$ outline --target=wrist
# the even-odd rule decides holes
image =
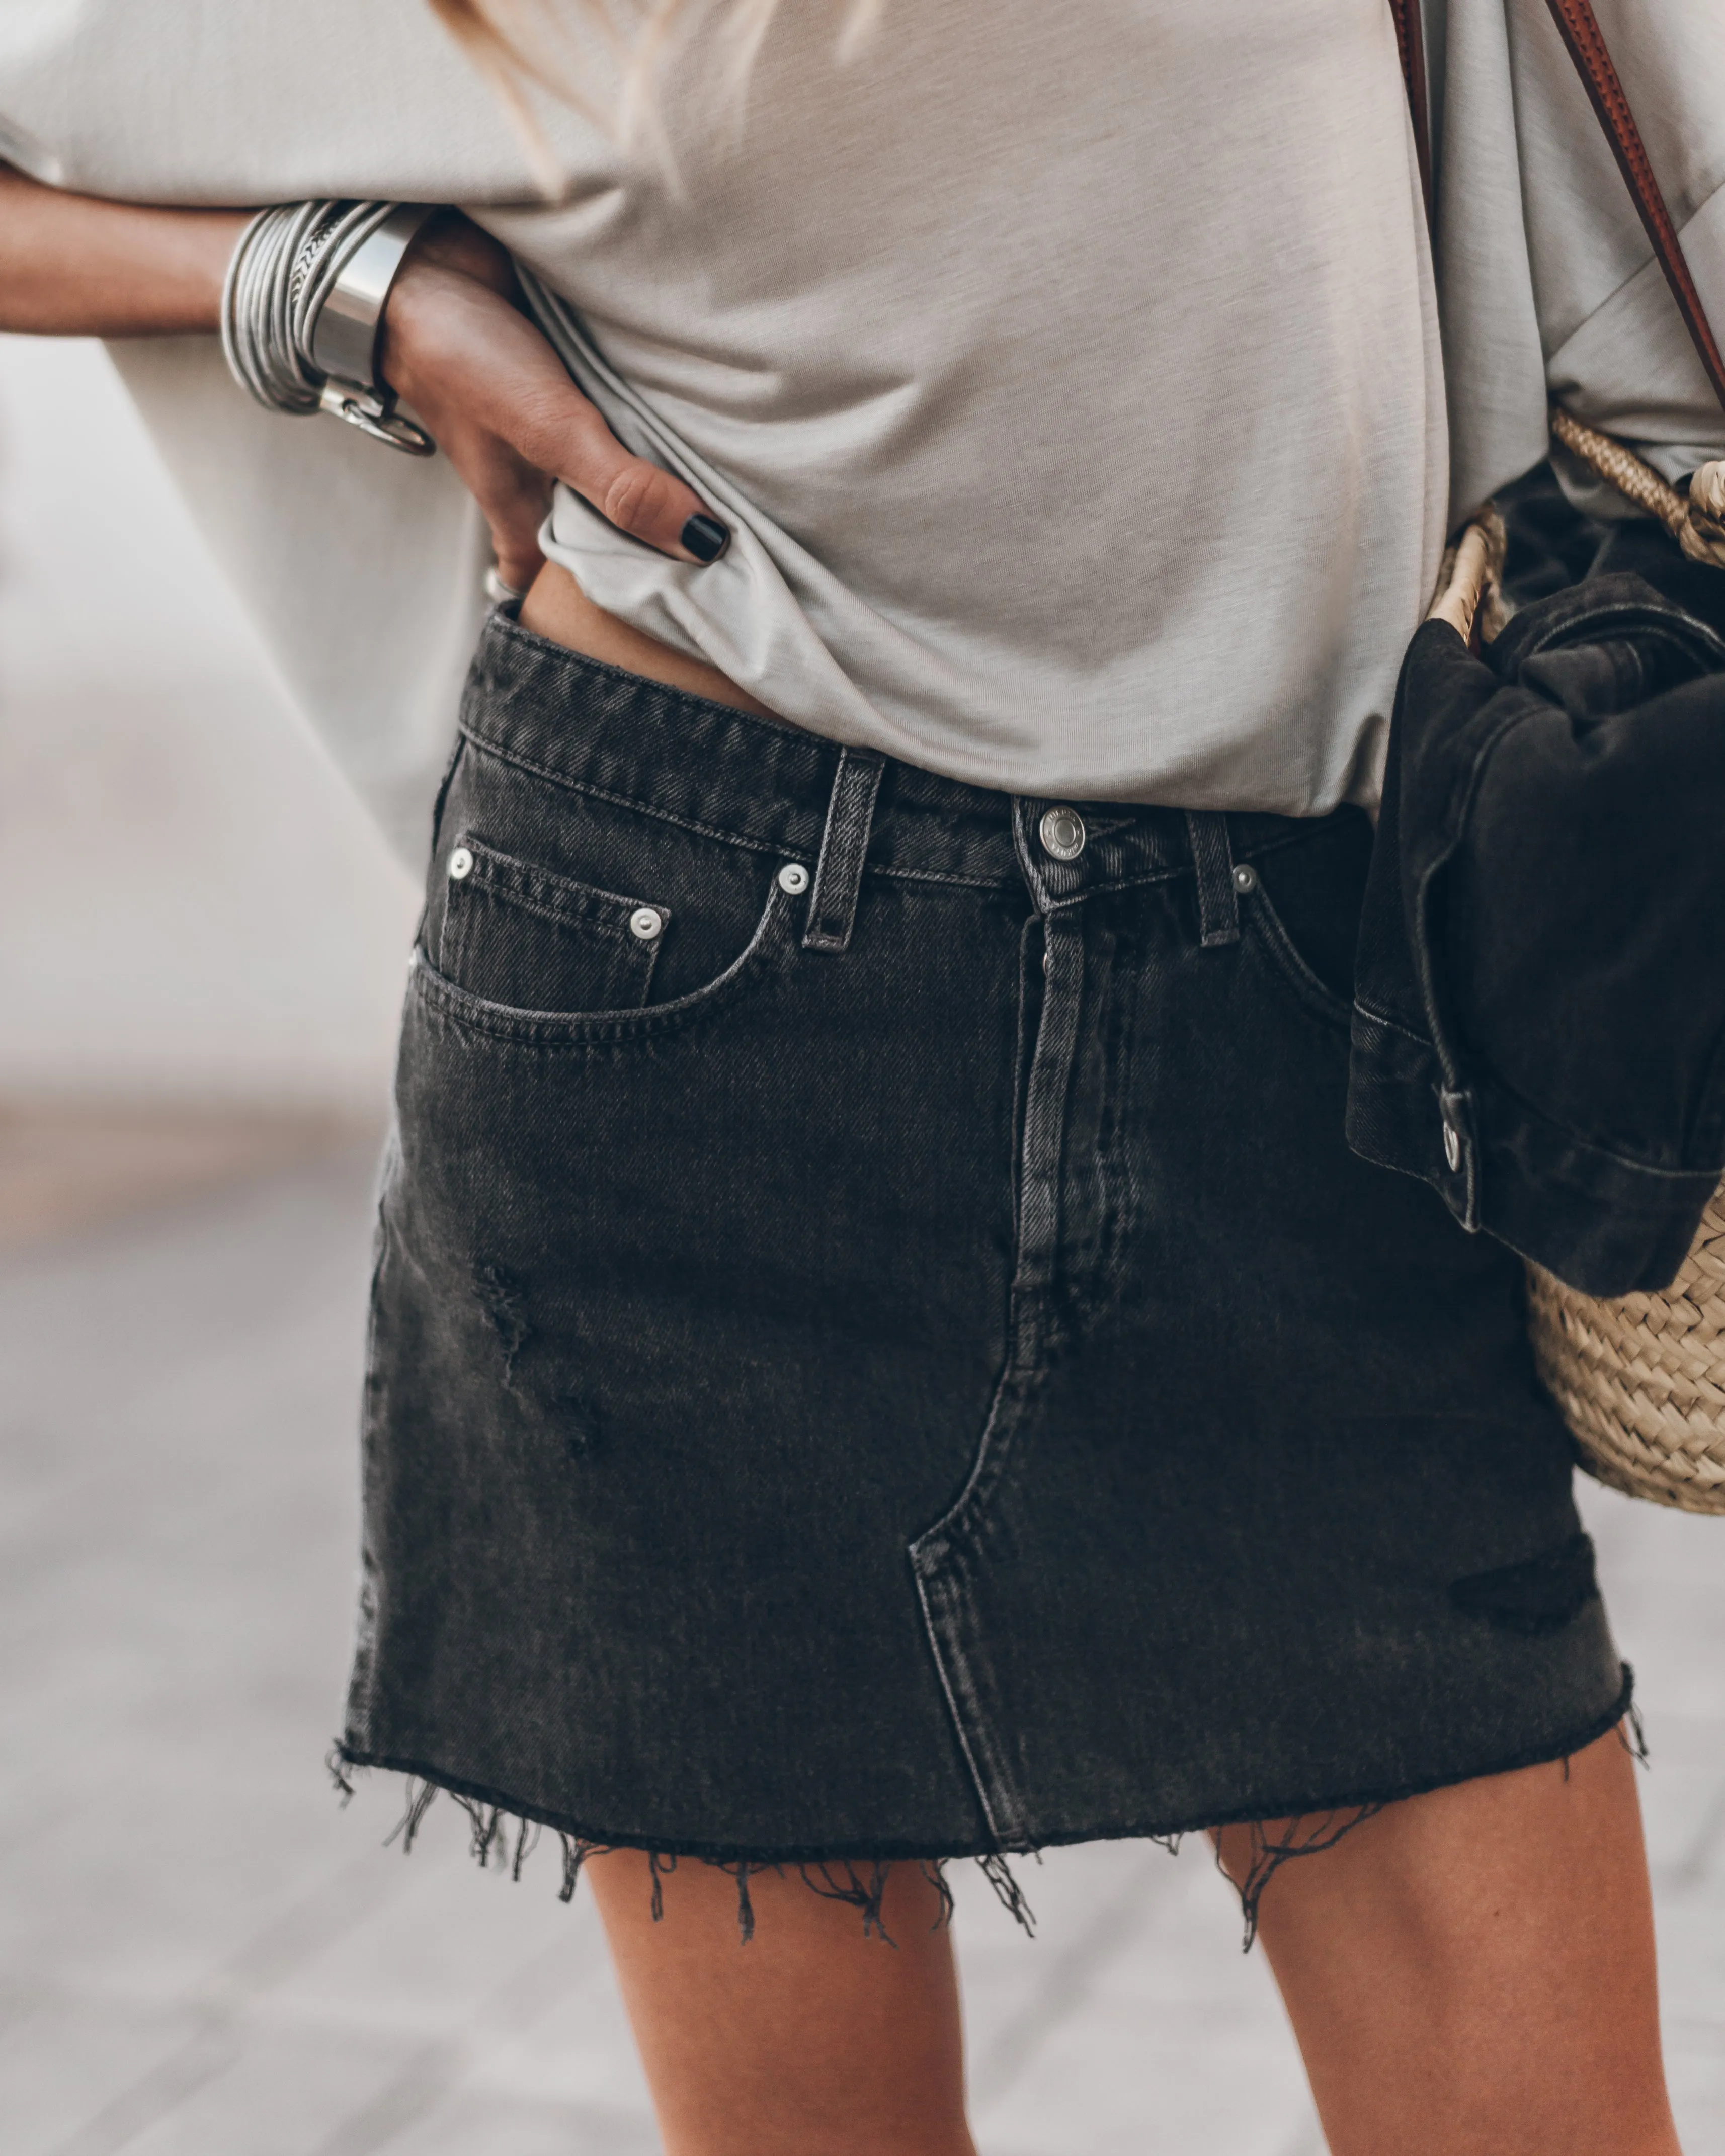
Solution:
[[[439,295],[447,293],[458,275],[415,248],[404,262],[387,298],[378,330],[377,359],[378,374],[398,396],[415,405],[416,355],[422,349],[421,328],[429,306],[434,308]]]
[[[513,301],[519,293],[509,253],[459,210],[446,208],[430,218],[416,236],[403,263],[403,275],[417,265],[433,265],[475,280]]]
[[[250,220],[249,212],[174,213],[175,261],[167,264],[157,295],[157,311],[175,316],[158,325],[163,331],[208,334],[219,329],[223,291],[229,262]]]
[[[507,257],[502,259],[509,287],[497,275],[478,276],[434,249],[410,253],[392,286],[383,311],[377,351],[379,376],[398,394],[423,411],[423,400],[416,393],[428,372],[434,377],[445,372],[453,352],[459,350],[469,360],[488,352],[495,367],[504,366],[512,349],[511,333],[526,331],[526,320],[516,304]]]

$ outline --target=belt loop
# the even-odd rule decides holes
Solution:
[[[1240,934],[1238,893],[1225,814],[1217,811],[1186,811],[1186,817],[1196,880],[1200,940],[1203,947],[1222,946],[1239,942]]]
[[[879,752],[845,746],[841,751],[833,785],[803,942],[804,947],[836,952],[846,949],[850,940],[861,879],[885,760]]]

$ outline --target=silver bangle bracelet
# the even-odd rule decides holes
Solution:
[[[435,205],[399,204],[342,264],[311,325],[311,362],[326,377],[320,404],[377,437],[411,453],[428,454],[433,446],[424,432],[393,411],[393,396],[377,374],[377,352],[383,312],[391,288],[413,240],[437,209]]]
[[[231,372],[256,401],[274,410],[299,414],[324,410],[409,454],[430,455],[435,446],[425,431],[395,411],[393,394],[377,372],[377,351],[384,306],[409,245],[438,206],[368,202],[317,201],[266,209],[247,226],[230,264],[223,295],[221,336]]]

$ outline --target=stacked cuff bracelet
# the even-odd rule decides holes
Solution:
[[[231,372],[257,402],[273,410],[299,414],[326,410],[399,450],[422,456],[435,453],[430,436],[395,410],[393,394],[378,376],[375,352],[388,294],[411,242],[436,208],[432,205],[322,200],[266,208],[246,227],[230,264],[223,290],[221,324],[223,348]]]

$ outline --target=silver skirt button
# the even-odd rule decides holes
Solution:
[[[459,880],[464,879],[470,873],[474,865],[473,855],[465,846],[458,846],[449,855],[447,865],[449,877]]]
[[[637,939],[644,942],[655,941],[661,933],[665,924],[663,914],[656,908],[643,906],[631,914],[629,924],[631,932]]]
[[[777,880],[780,888],[789,896],[799,895],[808,888],[809,880],[808,870],[801,863],[787,863],[778,873]]]
[[[1058,806],[1044,812],[1038,829],[1043,847],[1054,859],[1065,862],[1075,860],[1084,850],[1087,835],[1085,824],[1076,810],[1068,806]]]

